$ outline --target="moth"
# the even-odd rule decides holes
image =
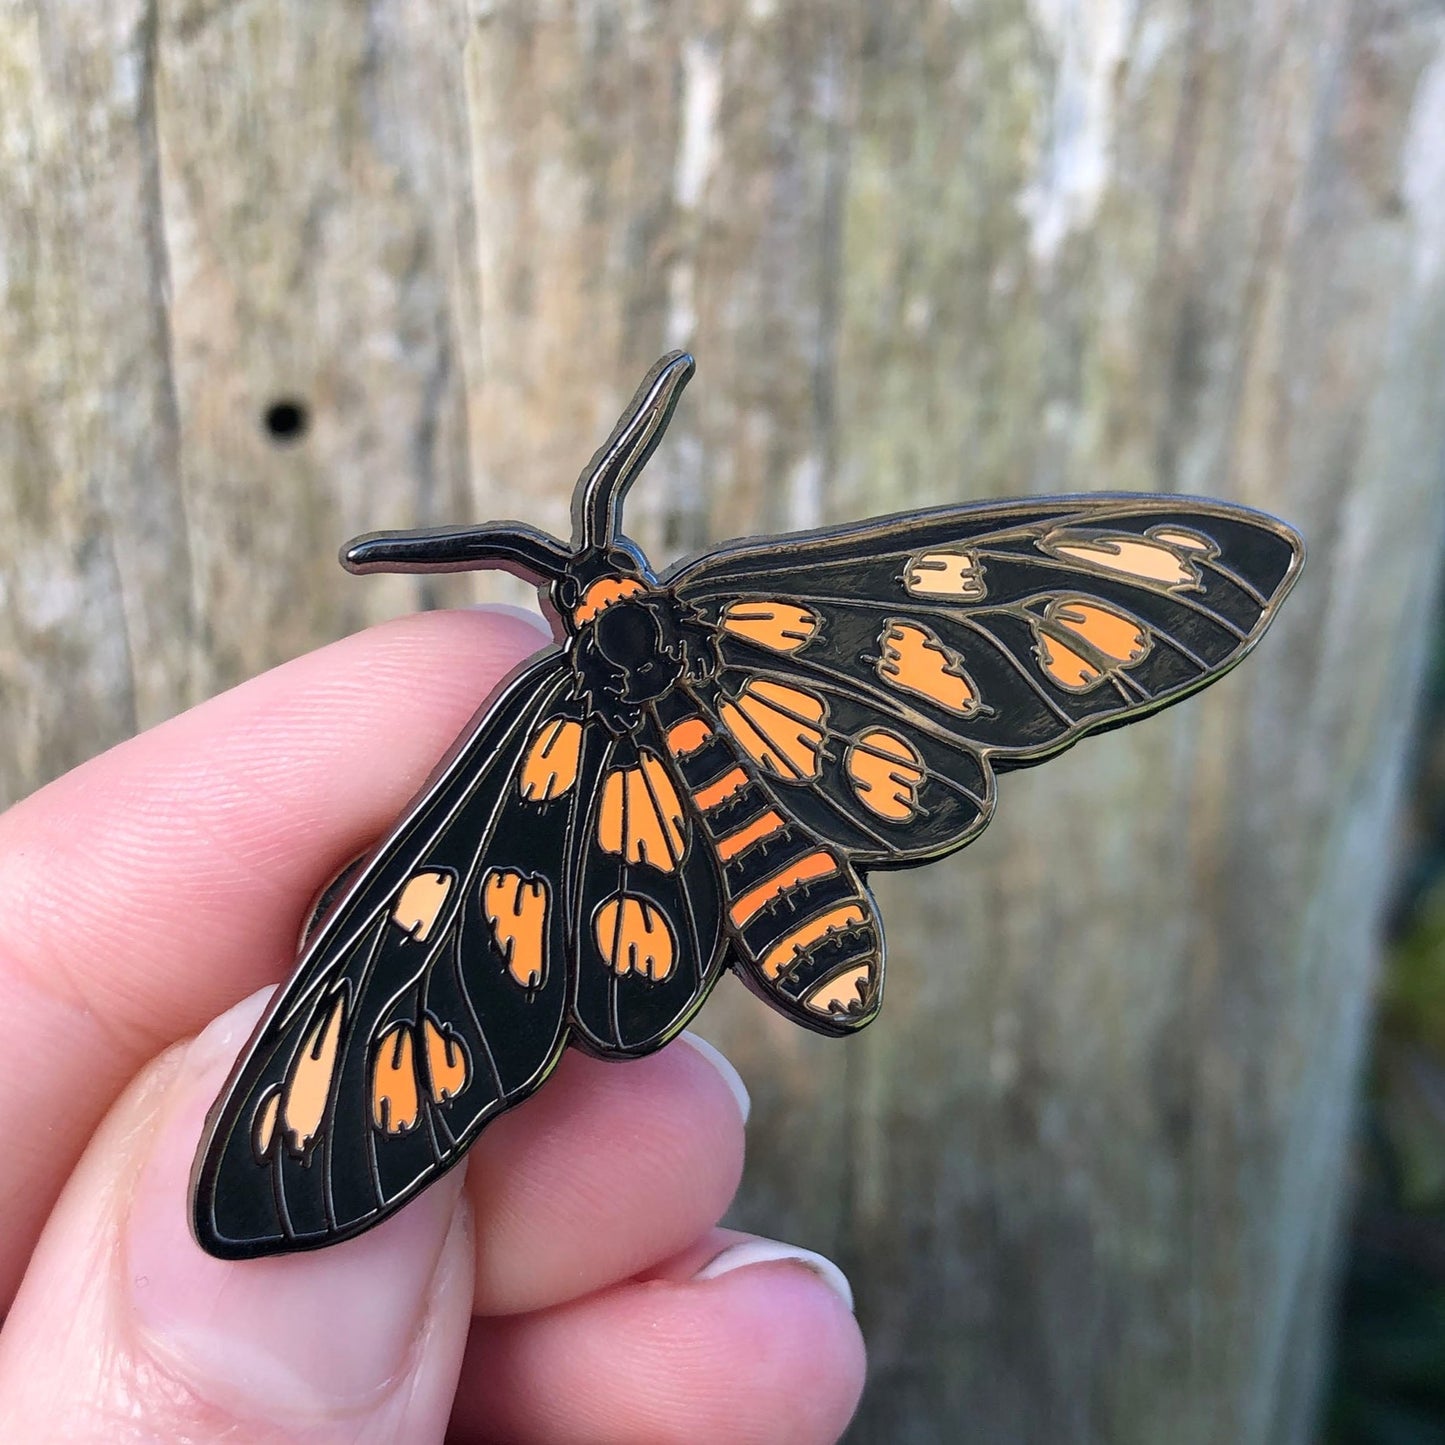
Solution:
[[[1216,681],[1255,645],[1301,570],[1301,537],[1275,518],[1221,501],[1103,493],[950,507],[810,532],[724,544],[658,575],[620,528],[623,499],[661,438],[694,362],[675,352],[655,366],[576,485],[571,546],[520,522],[360,537],[342,551],[355,573],[505,568],[536,582],[557,641],[504,681],[384,841],[331,888],[309,922],[296,972],[261,1020],[209,1115],[192,1177],[192,1229],[204,1250],[234,1259],[319,1247],[356,1235],[392,1213],[458,1160],[487,1123],[535,1092],[570,1045],[607,1059],[633,1059],[667,1044],[694,1016],[726,968],[791,1020],[828,1035],[852,1035],[878,1014],[884,979],[884,931],[866,882],[868,871],[933,861],[973,840],[992,816],[998,774],[1048,759],[1083,736],[1139,719]]]

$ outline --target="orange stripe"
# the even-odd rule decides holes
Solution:
[[[847,903],[809,919],[774,946],[763,959],[760,966],[765,977],[775,980],[802,950],[826,935],[831,930],[840,929],[867,921],[862,908],[858,903]]]
[[[817,851],[788,864],[776,874],[757,885],[732,904],[731,917],[736,926],[742,926],[772,900],[800,883],[835,873],[838,869],[837,860],[827,852]]]
[[[591,583],[573,614],[574,623],[580,626],[592,620],[609,606],[626,597],[635,595],[646,590],[644,584],[636,578],[605,576]]]
[[[710,809],[733,795],[748,783],[747,775],[739,768],[735,767],[717,780],[694,793],[693,798],[698,807],[705,811]]]
[[[674,757],[681,757],[696,752],[713,736],[712,729],[700,717],[689,717],[672,726],[666,736],[667,746]]]
[[[784,820],[774,812],[769,811],[718,841],[716,845],[719,856],[725,861],[730,860],[761,839],[769,836],[784,826]]]

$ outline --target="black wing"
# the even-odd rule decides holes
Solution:
[[[535,1090],[554,1066],[567,1037],[568,941],[561,872],[574,800],[595,792],[583,745],[586,718],[570,695],[571,671],[555,651],[522,669],[489,707],[412,810],[353,877],[310,936],[296,973],[269,1007],[210,1114],[193,1175],[193,1226],[201,1246],[223,1257],[246,1257],[320,1246],[359,1233],[403,1204],[456,1160],[485,1123]]]
[[[588,771],[598,780],[592,796],[578,799],[582,810],[572,838],[567,873],[575,969],[572,1000],[574,1043],[606,1055],[639,1055],[659,1047],[678,1032],[705,1000],[721,970],[725,949],[718,869],[699,827],[655,708],[631,736],[614,737],[597,728],[588,741]]]
[[[985,824],[993,803],[993,772],[1039,762],[1090,732],[1121,725],[1185,697],[1224,674],[1256,643],[1303,564],[1303,544],[1290,527],[1255,511],[1207,500],[1111,495],[979,505],[883,519],[862,526],[724,547],[676,569],[664,582],[716,629],[719,693],[708,702],[792,815],[862,866],[887,866],[923,860],[961,846]]]

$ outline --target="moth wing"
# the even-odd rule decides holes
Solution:
[[[1303,543],[1289,527],[1259,512],[1205,500],[1115,494],[953,508],[842,529],[726,547],[682,567],[667,581],[715,632],[721,664],[716,711],[746,740],[798,818],[863,866],[884,867],[936,857],[971,840],[991,814],[994,771],[1040,762],[1091,732],[1121,725],[1180,700],[1223,675],[1256,644],[1303,565]],[[757,733],[762,718],[784,742],[790,725],[817,751],[817,766],[798,778]]]
[[[571,892],[569,916],[575,965],[571,1006],[574,1043],[603,1056],[634,1056],[648,1053],[674,1037],[703,1003],[722,970],[726,944],[717,866],[700,829],[654,708],[630,736],[613,737],[598,729],[588,740],[588,772],[598,780],[571,841],[567,877]]]
[[[965,843],[987,823],[995,803],[994,776],[980,750],[921,716],[913,716],[845,676],[830,676],[756,656],[749,645],[723,641],[719,648],[723,665],[711,681],[691,685],[690,692],[700,713],[738,751],[738,764],[789,825],[843,855],[852,865],[864,867],[919,860]]]
[[[592,790],[582,773],[584,721],[578,704],[567,696],[571,673],[556,651],[522,669],[498,696],[393,832],[358,869],[310,933],[296,974],[272,1001],[209,1115],[192,1178],[193,1227],[198,1240],[212,1255],[246,1257],[317,1247],[359,1233],[399,1207],[456,1161],[484,1124],[534,1091],[553,1067],[566,1041],[567,943],[558,872],[575,801]]]

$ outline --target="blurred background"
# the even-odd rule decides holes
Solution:
[[[570,485],[649,363],[672,345],[694,350],[700,371],[628,511],[629,530],[660,563],[711,540],[969,499],[1113,488],[1210,494],[1273,510],[1306,533],[1311,562],[1272,632],[1245,666],[1193,703],[1003,781],[998,819],[975,845],[933,868],[878,880],[890,937],[889,1000],[878,1024],[848,1044],[808,1037],[725,984],[704,1019],[752,1087],[751,1158],[735,1219],[832,1254],[854,1279],[872,1368],[854,1440],[1406,1445],[1445,1440],[1445,663],[1437,585],[1445,522],[1445,14],[1436,0],[443,0],[110,0],[0,0],[0,792],[16,798],[105,746],[277,661],[390,614],[492,596],[477,579],[350,578],[334,564],[338,543],[360,531],[516,516],[565,534]]]

